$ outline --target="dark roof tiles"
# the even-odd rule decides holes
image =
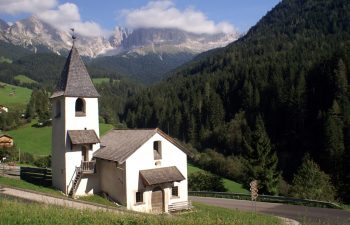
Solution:
[[[51,97],[52,98],[61,96],[74,97],[100,97],[92,82],[85,66],[77,50],[74,45],[73,45],[66,62],[59,81]]]
[[[82,144],[91,144],[100,143],[100,141],[97,135],[94,130],[68,130],[68,135],[73,145]]]
[[[172,138],[160,130],[158,129],[117,129],[110,131],[101,138],[101,148],[94,153],[94,157],[97,158],[114,161],[121,163],[125,162],[128,157],[130,156],[155,134],[157,133],[162,136],[180,149],[187,154],[192,155],[189,151]]]
[[[142,178],[145,185],[148,186],[159,184],[174,182],[179,182],[185,179],[185,178],[177,168],[176,166],[170,166],[172,167],[167,167],[152,169],[144,170],[140,170],[140,174]]]

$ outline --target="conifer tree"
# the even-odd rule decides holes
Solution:
[[[276,152],[272,149],[271,145],[270,140],[265,130],[264,124],[260,116],[258,116],[255,131],[252,135],[250,145],[246,140],[245,143],[247,154],[247,177],[248,179],[246,183],[254,179],[258,180],[259,188],[259,193],[270,194],[278,194],[278,185],[280,177],[280,173],[277,168],[278,160]]]
[[[298,198],[319,200],[332,201],[334,200],[335,189],[331,183],[330,176],[320,170],[319,166],[312,160],[310,159],[309,155],[306,155],[303,160],[302,164],[299,168],[293,179],[293,183],[291,189],[291,195]]]
[[[333,180],[337,185],[341,185],[341,180],[343,176],[342,173],[343,173],[342,162],[344,155],[345,150],[344,141],[343,126],[342,122],[335,114],[333,110],[331,110],[327,113],[323,129],[324,135],[323,151],[321,155],[324,167],[328,172],[332,174]]]

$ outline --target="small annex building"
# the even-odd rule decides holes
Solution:
[[[103,136],[99,137],[99,124],[98,101],[99,95],[92,82],[84,64],[79,55],[74,43],[70,52],[58,83],[50,99],[52,103],[52,176],[53,186],[72,197],[101,193],[107,194],[109,198],[131,210],[157,213],[171,211],[188,207],[187,159],[188,151],[182,145],[159,129],[113,129]]]
[[[0,148],[8,148],[13,147],[14,144],[13,137],[9,136],[10,135],[0,134]]]

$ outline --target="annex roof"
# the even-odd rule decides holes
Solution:
[[[144,170],[140,170],[140,175],[142,178],[145,185],[148,186],[172,182],[179,182],[185,179],[185,178],[177,168],[176,166],[170,166],[172,167],[167,167],[152,169]]]
[[[187,154],[191,154],[189,151],[172,138],[164,133],[160,129],[156,128],[157,129],[117,129],[110,131],[105,135],[101,139],[101,148],[94,153],[94,157],[97,158],[113,161],[115,161],[121,164],[138,149],[148,140],[157,133],[172,143],[180,149]]]
[[[68,135],[73,145],[82,144],[91,144],[100,143],[100,141],[97,135],[94,130],[68,130]]]
[[[52,98],[61,96],[72,97],[98,97],[100,96],[94,86],[91,80],[87,70],[74,44],[71,50],[67,59],[59,81],[51,97]]]
[[[10,136],[5,134],[0,134],[0,138],[5,137],[11,139],[12,139],[14,138]]]

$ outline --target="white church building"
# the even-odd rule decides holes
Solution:
[[[131,210],[146,212],[165,212],[188,207],[187,160],[188,151],[175,140],[158,129],[116,129],[109,131],[104,137],[99,138],[99,124],[98,101],[99,95],[92,82],[85,66],[76,48],[73,44],[60,78],[55,90],[50,98],[53,106],[52,114],[52,178],[53,186],[72,197],[101,193],[105,193],[109,198]]]

